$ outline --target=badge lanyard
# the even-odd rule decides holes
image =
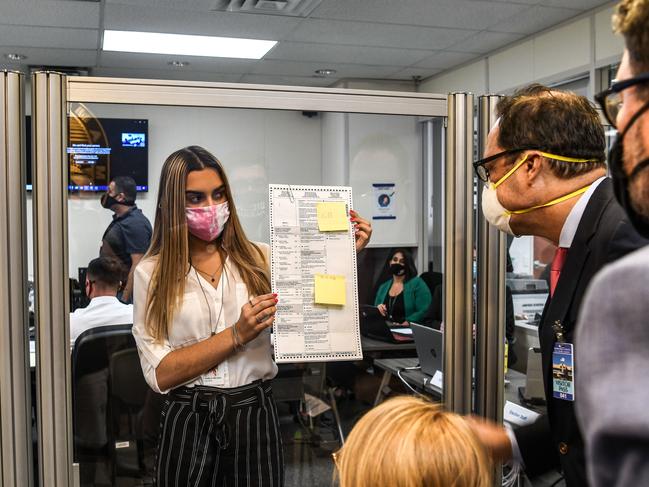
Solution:
[[[223,361],[218,366],[211,369],[201,376],[203,385],[214,387],[227,387],[229,380],[229,373],[227,361]],[[219,285],[221,288],[221,304],[216,322],[212,322],[212,312],[209,300],[203,287],[197,272],[195,271],[196,276],[209,311],[210,326],[211,332],[211,336],[215,335],[219,331],[219,325],[224,306],[224,297],[225,277],[227,278],[225,266],[223,266],[221,277],[219,281]]]

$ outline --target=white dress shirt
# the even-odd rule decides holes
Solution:
[[[133,324],[133,305],[121,303],[116,297],[110,296],[100,296],[92,299],[87,307],[78,309],[70,314],[70,329],[71,347],[80,334],[89,329],[96,327],[123,324]]]
[[[560,234],[559,247],[564,248],[570,248],[572,244],[587,205],[592,195],[601,182],[607,177],[603,176],[592,183],[587,191],[583,193],[569,213],[565,221]],[[506,431],[510,439],[512,446],[513,462],[523,465],[522,455],[514,433],[508,424]]]
[[[601,182],[607,177],[603,176],[593,182],[587,191],[583,193],[568,215],[561,231],[559,243],[559,247],[566,248],[570,248],[586,207],[592,195]]]
[[[156,342],[145,327],[145,310],[149,283],[155,264],[155,257],[140,262],[134,273],[134,321],[133,332],[138,348],[145,379],[152,389],[157,392],[166,393],[170,390],[161,391],[157,383],[155,370],[166,355],[172,351],[200,342],[236,323],[240,316],[242,307],[252,298],[236,267],[228,257],[225,261],[220,283],[216,289],[192,267],[186,278],[184,295],[182,301],[173,318],[167,338]],[[221,387],[231,388],[245,385],[259,379],[270,380],[277,374],[277,367],[272,358],[270,332],[267,328],[256,338],[247,344],[245,350],[233,354],[216,368],[222,373],[225,369]],[[190,386],[205,384],[205,376],[199,376],[183,385]],[[263,252],[268,256],[270,246],[258,243]]]

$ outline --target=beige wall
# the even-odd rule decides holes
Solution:
[[[419,87],[419,91],[440,93],[458,91],[468,91],[478,94],[507,92],[517,87],[534,81],[552,83],[582,75],[591,77],[591,84],[594,84],[594,70],[618,61],[623,49],[622,39],[612,33],[611,25],[612,3],[551,29],[527,38],[454,69],[442,73],[426,80]]]

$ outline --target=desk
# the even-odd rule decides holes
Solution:
[[[394,351],[415,350],[415,345],[414,341],[402,343],[394,343],[382,341],[371,338],[361,335],[361,343],[363,352],[373,352]]]
[[[389,382],[391,375],[397,375],[398,371],[404,368],[417,366],[420,361],[416,358],[397,358],[393,359],[378,359],[374,361],[374,365],[384,370],[382,381],[375,401],[375,405],[381,402],[384,388]],[[442,399],[442,389],[435,386],[430,383],[430,377],[419,370],[402,370],[401,377],[414,387],[421,389],[425,392],[438,399]],[[518,388],[525,385],[525,375],[509,368],[505,378],[510,382],[505,384],[505,400],[518,404],[521,404],[518,395]]]

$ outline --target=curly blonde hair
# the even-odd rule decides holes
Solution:
[[[624,35],[626,47],[629,53],[632,71],[636,74],[649,70],[649,0],[622,0],[617,6],[613,18],[613,30],[617,33]]]
[[[463,418],[455,414],[442,411],[439,405],[423,399],[410,396],[392,398],[371,410],[355,425],[342,449],[334,455],[340,487],[490,487],[492,480],[492,465],[483,447]]]

